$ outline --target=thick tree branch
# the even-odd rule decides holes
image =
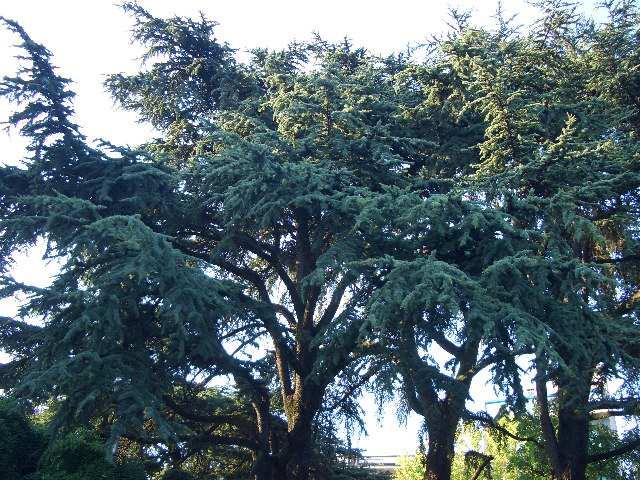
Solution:
[[[462,347],[456,344],[447,338],[442,332],[432,328],[429,322],[425,322],[424,326],[428,331],[430,339],[437,343],[441,348],[451,355],[456,358],[460,356],[462,352]]]
[[[629,262],[633,262],[640,261],[640,255],[627,255],[627,256],[615,258],[606,258],[598,259],[594,260],[595,263],[602,264],[617,264]]]
[[[470,451],[465,454],[467,458],[475,456],[481,459],[481,462],[476,469],[475,473],[468,480],[477,480],[483,471],[490,466],[490,464],[494,457],[490,455],[486,455],[476,451]]]
[[[548,401],[548,397],[545,378],[544,380],[540,375],[539,371],[535,381],[536,385],[536,395],[538,404],[540,409],[541,429],[545,440],[544,445],[545,450],[554,471],[561,471],[561,466],[558,443],[557,437],[552,423]]]
[[[183,405],[173,400],[170,396],[167,395],[163,398],[166,405],[170,407],[174,412],[186,419],[207,424],[208,427],[226,425],[231,425],[245,430],[246,434],[250,435],[254,433],[257,427],[246,415],[221,414],[217,415],[203,414],[196,411],[190,406]]]
[[[279,257],[278,253],[269,245],[263,242],[259,242],[245,234],[241,233],[237,233],[232,236],[238,243],[249,251],[268,263],[274,270],[285,286],[295,310],[298,318],[302,318],[304,314],[304,306],[299,291],[294,282],[287,273],[285,268]]]
[[[427,375],[425,371],[425,365],[418,351],[414,334],[414,324],[409,317],[405,316],[400,326],[402,342],[400,346],[402,358],[398,359],[405,385],[409,382],[412,386],[412,397],[415,395],[420,407],[416,412],[426,417],[426,412],[422,404],[424,401],[434,405],[438,403],[438,396],[432,384],[432,380],[431,375]]]
[[[368,383],[372,377],[378,373],[378,369],[376,365],[372,365],[370,368],[361,375],[357,382],[355,382],[349,386],[349,387],[340,398],[339,400],[335,402],[331,405],[326,408],[327,411],[332,411],[338,408],[354,395],[357,390]]]
[[[620,399],[606,399],[595,401],[589,402],[588,407],[590,411],[596,410],[609,409],[622,409],[627,408],[640,407],[640,399],[634,398],[622,398]]]
[[[315,326],[315,332],[320,331],[328,325],[333,319],[348,287],[353,283],[355,279],[353,275],[346,273],[338,283],[333,291],[331,299],[322,316]]]
[[[497,363],[507,355],[515,357],[534,353],[535,349],[530,347],[526,347],[515,351],[506,352],[499,352],[492,355],[487,356],[479,360],[474,367],[474,375],[478,373],[485,368],[486,368]]]
[[[589,418],[593,420],[603,419],[617,416],[621,416],[637,414],[640,410],[640,400],[636,399],[624,399],[616,400],[611,399],[607,400],[603,400],[590,403],[588,407],[590,411]]]
[[[274,347],[282,360],[288,362],[293,369],[298,371],[299,369],[295,356],[287,344],[286,339],[286,334],[275,316],[275,312],[279,312],[292,320],[292,314],[283,307],[278,304],[272,303],[270,295],[265,282],[255,271],[248,268],[240,267],[228,261],[221,258],[212,256],[195,251],[184,245],[184,242],[174,242],[184,253],[213,265],[215,265],[232,274],[249,282],[257,289],[260,300],[273,309],[274,316],[268,314],[260,317],[263,323],[274,343]]]

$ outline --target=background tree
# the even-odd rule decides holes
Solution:
[[[489,199],[503,207],[519,228],[527,229],[535,243],[531,252],[499,265],[492,271],[503,280],[504,294],[549,326],[548,344],[558,357],[553,359],[538,351],[536,355],[537,394],[546,447],[555,478],[584,478],[587,463],[606,456],[588,457],[590,401],[608,397],[604,384],[611,378],[625,378],[629,397],[638,394],[635,384],[637,359],[630,345],[638,343],[639,333],[633,297],[637,288],[636,263],[637,237],[635,233],[638,183],[637,138],[632,127],[635,108],[631,102],[624,104],[593,82],[594,71],[603,71],[602,58],[592,53],[616,29],[618,38],[626,38],[627,45],[617,44],[621,55],[628,59],[636,41],[631,32],[637,14],[628,2],[608,3],[612,21],[599,26],[591,24],[578,15],[575,3],[560,1],[540,6],[543,14],[529,37],[488,37],[474,47],[483,54],[462,59],[469,81],[470,103],[486,115],[485,141],[479,145],[478,186]],[[546,383],[551,379],[558,389],[558,426],[554,428],[550,418]],[[617,399],[621,408],[627,400],[621,391]],[[637,444],[634,439],[627,447],[634,448]]]
[[[504,212],[484,210],[481,205],[455,199],[456,192],[446,195],[434,195],[425,200],[416,195],[412,204],[407,199],[397,202],[398,208],[407,213],[394,215],[378,208],[381,217],[396,219],[398,223],[386,228],[398,231],[398,237],[412,239],[411,252],[407,247],[408,260],[388,260],[380,266],[385,267],[384,284],[373,296],[369,308],[369,318],[389,361],[390,387],[395,385],[394,376],[399,375],[407,405],[424,418],[428,439],[426,458],[427,478],[450,479],[453,462],[456,431],[461,420],[470,416],[467,405],[472,380],[485,368],[492,367],[496,381],[514,401],[523,399],[515,362],[516,354],[528,352],[529,344],[544,341],[544,328],[537,319],[499,299],[493,292],[491,265],[509,260],[509,254],[517,250],[522,240],[505,219]]]
[[[389,242],[394,238],[393,248],[381,248],[387,256],[381,263],[384,285],[371,297],[369,319],[383,346],[390,364],[390,388],[394,387],[394,376],[399,375],[407,405],[425,419],[428,440],[426,478],[449,479],[452,473],[456,432],[461,419],[480,418],[467,410],[471,382],[481,370],[491,367],[495,385],[506,393],[513,405],[523,405],[516,356],[533,351],[533,344],[545,349],[546,327],[541,320],[511,302],[493,272],[530,248],[528,232],[515,223],[506,210],[477,188],[476,174],[485,138],[496,133],[488,129],[485,112],[474,107],[473,91],[468,90],[470,54],[477,55],[483,60],[498,49],[495,45],[508,30],[497,33],[471,28],[466,15],[453,11],[456,28],[448,37],[434,42],[427,63],[397,75],[405,82],[408,74],[419,84],[417,106],[423,138],[432,134],[431,124],[440,126],[432,142],[433,160],[419,170],[423,188],[419,193],[397,195],[386,210],[380,204],[373,207],[378,214],[372,230],[395,233],[382,240]]]

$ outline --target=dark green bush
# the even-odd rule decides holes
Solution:
[[[0,477],[4,480],[21,480],[29,478],[36,473],[39,459],[44,450],[46,442],[45,436],[31,424],[26,416],[12,400],[0,397],[0,437],[2,444],[0,451]]]
[[[103,444],[92,435],[84,430],[77,430],[55,441],[47,451],[41,460],[41,467],[40,472],[42,480],[113,480],[114,466],[106,460]]]

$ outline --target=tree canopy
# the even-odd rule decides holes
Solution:
[[[16,318],[0,317],[0,345],[13,359],[0,367],[1,388],[35,407],[51,405],[52,445],[43,458],[58,466],[69,451],[95,452],[97,439],[106,445],[105,472],[125,453],[142,458],[149,476],[212,478],[303,479],[361,475],[345,469],[342,461],[356,454],[338,437],[363,423],[358,397],[367,388],[388,399],[399,391],[408,408],[424,418],[427,443],[425,479],[444,480],[451,478],[460,421],[473,421],[489,429],[518,436],[485,412],[470,409],[471,383],[484,370],[517,418],[529,416],[523,378],[535,378],[538,437],[525,439],[539,447],[546,475],[565,480],[586,479],[588,465],[629,453],[640,444],[634,433],[606,451],[590,452],[593,418],[637,415],[640,330],[638,319],[638,190],[640,186],[638,47],[638,10],[632,1],[605,2],[607,21],[588,21],[570,1],[539,2],[540,18],[525,34],[499,12],[495,29],[473,26],[469,15],[454,11],[452,31],[424,46],[422,60],[415,52],[380,57],[345,40],[334,44],[318,36],[278,51],[256,48],[246,63],[238,60],[232,47],[216,39],[216,23],[204,18],[157,18],[134,2],[123,6],[133,20],[132,38],[146,49],[139,73],[110,75],[104,84],[119,107],[135,112],[158,136],[135,148],[88,141],[74,121],[73,91],[53,65],[52,54],[9,18],[2,21],[21,40],[21,70],[0,82],[0,93],[16,106],[8,122],[30,141],[21,164],[0,166],[0,246],[3,298],[22,291],[27,297]],[[27,286],[11,278],[12,254],[41,243],[61,267],[49,287]],[[625,382],[617,393],[606,389],[612,381]],[[491,455],[477,452],[484,469]]]

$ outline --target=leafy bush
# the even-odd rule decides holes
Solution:
[[[0,439],[2,439],[2,448],[0,448],[0,477],[4,480],[22,480],[34,475],[41,455],[45,448],[46,440],[42,432],[33,427],[26,416],[14,402],[9,399],[0,399]]]
[[[103,444],[91,434],[83,430],[78,430],[63,437],[53,443],[42,458],[40,471],[42,480],[113,480],[114,474],[114,466],[106,460]]]
[[[145,480],[146,476],[143,466],[137,462],[128,460],[120,464],[115,465],[107,461],[103,444],[101,440],[91,433],[84,430],[77,430],[54,442],[42,457],[39,480]]]

